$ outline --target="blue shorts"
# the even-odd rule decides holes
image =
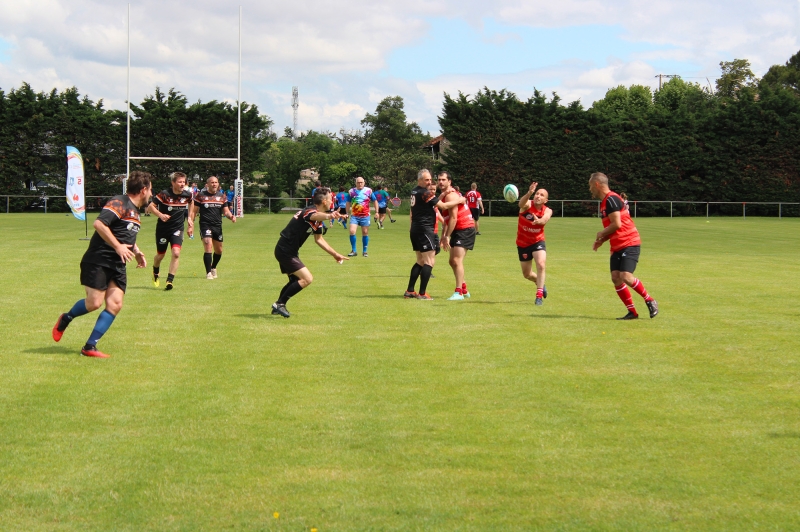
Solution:
[[[370,227],[370,216],[360,217],[355,216],[351,216],[349,223],[351,225],[356,225],[364,227]]]

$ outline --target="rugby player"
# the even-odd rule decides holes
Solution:
[[[347,229],[347,225],[346,221],[347,217],[347,204],[350,200],[349,194],[345,191],[345,187],[339,186],[339,192],[335,195],[336,205],[338,210],[342,217],[340,221],[343,227],[343,228]]]
[[[351,248],[352,249],[348,256],[357,256],[356,249],[356,231],[357,227],[361,226],[362,242],[362,251],[363,257],[368,257],[368,248],[369,238],[368,234],[370,223],[370,201],[374,202],[376,211],[378,210],[378,203],[374,194],[371,188],[365,186],[365,179],[360,176],[355,179],[355,187],[349,190],[349,198],[347,204],[347,208],[350,215],[349,227]]]
[[[471,190],[466,193],[465,196],[467,200],[467,205],[469,208],[475,223],[476,231],[476,235],[480,235],[479,228],[479,218],[484,212],[484,210],[481,193],[477,191],[477,184],[473,182],[471,185]]]
[[[192,202],[192,193],[186,189],[186,175],[181,172],[170,173],[171,187],[162,191],[153,197],[153,202],[149,204],[147,210],[158,217],[156,228],[156,245],[157,253],[154,258],[153,265],[153,285],[158,288],[160,284],[159,277],[160,265],[166,253],[168,246],[171,250],[171,257],[165,290],[172,290],[175,275],[178,269],[181,247],[183,242],[184,220],[188,218],[188,210]],[[194,225],[192,219],[188,219],[188,225],[187,234],[192,237]]]
[[[312,199],[314,206],[309,206],[296,213],[281,233],[275,248],[274,254],[279,264],[281,272],[288,275],[289,281],[282,289],[277,300],[272,306],[272,314],[289,318],[290,314],[286,307],[288,300],[313,282],[313,277],[311,273],[298,257],[300,247],[304,244],[310,234],[314,235],[315,242],[338,262],[349,259],[335,251],[323,238],[323,221],[340,219],[342,215],[338,212],[329,212],[332,202],[330,189],[323,187],[318,187]]]
[[[546,206],[549,194],[545,189],[536,190],[538,183],[534,182],[530,186],[529,191],[519,199],[518,228],[516,242],[522,273],[525,278],[535,283],[537,287],[535,305],[543,305],[543,298],[547,298],[547,290],[545,284],[545,272],[546,250],[544,227],[552,215],[552,210]],[[536,274],[532,270],[533,261],[536,266]]]
[[[146,268],[146,258],[136,244],[136,237],[140,228],[140,208],[149,201],[152,194],[150,174],[134,170],[127,179],[127,194],[112,197],[105,205],[93,225],[95,231],[80,264],[81,272],[80,278],[87,297],[76,302],[68,312],[60,315],[52,331],[52,337],[57,342],[61,340],[64,332],[73,319],[96,310],[105,302],[105,309],[101,312],[87,341],[80,353],[86,357],[106,358],[110,356],[99,351],[95,345],[108,330],[121,310],[127,283],[126,263],[135,258],[138,268]]]
[[[382,187],[374,193],[376,200],[376,211],[375,218],[379,228],[384,230],[384,222],[387,211],[387,204],[390,197],[388,192]]]
[[[611,278],[618,295],[628,310],[626,315],[617,319],[622,320],[638,319],[638,315],[629,288],[633,288],[645,301],[651,318],[657,317],[659,311],[657,301],[650,296],[640,281],[633,276],[640,254],[641,239],[626,204],[620,196],[609,189],[608,178],[605,174],[597,172],[590,175],[589,188],[593,198],[601,200],[600,209],[604,230],[597,233],[593,248],[596,252],[606,240],[610,240],[611,254],[610,262]]]
[[[190,208],[189,218],[193,223],[199,211],[200,219],[200,234],[205,252],[203,257],[207,279],[217,279],[217,266],[221,259],[223,249],[222,216],[228,218],[232,223],[236,223],[236,219],[230,209],[230,205],[225,194],[221,191],[217,177],[212,176],[207,179],[206,187],[197,193]]]
[[[411,205],[410,216],[411,220],[410,237],[413,249],[416,255],[416,261],[411,270],[408,287],[404,294],[404,298],[413,298],[427,300],[433,299],[427,292],[427,286],[432,274],[435,258],[437,244],[434,232],[437,204],[443,209],[448,209],[467,202],[462,196],[450,202],[442,203],[436,193],[428,188],[432,182],[431,172],[427,169],[421,169],[417,175],[417,185],[411,192]],[[420,293],[415,292],[416,282],[420,279]]]
[[[449,251],[450,256],[449,263],[454,273],[456,284],[454,293],[447,300],[462,300],[470,297],[465,280],[465,274],[463,262],[468,250],[474,249],[474,245],[476,233],[475,226],[470,210],[464,203],[447,209],[440,208],[444,219],[441,246],[444,251]],[[448,171],[441,171],[437,177],[438,186],[441,193],[440,202],[461,198],[462,196],[452,185],[452,179]]]

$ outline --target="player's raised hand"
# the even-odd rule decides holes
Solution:
[[[529,194],[531,194],[532,195],[535,191],[538,185],[538,182],[534,182],[530,185],[529,190]]]

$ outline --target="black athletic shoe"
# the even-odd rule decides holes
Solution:
[[[280,315],[285,318],[289,318],[291,313],[286,309],[285,304],[277,303],[272,304],[272,310],[271,315]]]
[[[167,291],[172,290],[174,286],[172,281],[167,281],[165,287],[165,291]]]
[[[543,299],[537,297],[535,300],[535,305],[538,306],[542,306],[543,304]]]
[[[348,257],[353,257],[357,256],[357,253],[354,251],[353,251],[348,254]]]
[[[394,223],[397,221],[394,219],[389,220],[392,222],[390,223]]]
[[[543,287],[543,297],[546,298],[547,298],[548,294],[548,292],[545,284]]]
[[[657,316],[659,312],[657,301],[653,299],[653,300],[646,302],[646,304],[649,310],[649,314],[651,319]]]
[[[619,320],[633,320],[638,319],[638,315],[630,311],[624,316],[616,319]]]

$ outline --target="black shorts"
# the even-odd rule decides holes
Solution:
[[[338,209],[338,210],[341,215],[347,215],[347,211],[346,207],[342,207]]]
[[[210,225],[200,225],[200,233],[201,239],[210,238],[213,240],[221,242],[223,241],[222,226]]]
[[[379,207],[378,212],[378,214],[386,214],[387,212],[387,207]]]
[[[283,252],[278,248],[276,248],[274,254],[280,266],[281,273],[287,274],[292,274],[306,267],[300,260],[298,256],[292,256]]]
[[[519,261],[524,262],[533,261],[533,253],[537,251],[546,251],[545,241],[540,241],[530,246],[524,247],[526,248],[517,247],[518,251]]]
[[[440,239],[438,235],[439,234],[434,234],[435,252],[436,256],[440,253],[441,249],[440,244]]]
[[[183,242],[183,229],[176,230],[169,231],[157,230],[156,233],[156,246],[158,255],[166,253],[168,247],[181,247]]]
[[[480,217],[480,209],[476,208],[470,208],[470,211],[474,221],[478,221]]]
[[[425,252],[435,251],[438,239],[433,231],[429,230],[430,231],[418,232],[414,232],[410,233],[410,239],[412,244],[412,248],[414,251]]]
[[[611,254],[610,261],[610,267],[611,271],[621,271],[631,273],[635,271],[640,255],[640,246],[631,246],[622,249]]]
[[[460,247],[469,250],[475,249],[474,247],[476,232],[475,226],[460,230],[454,230],[450,239],[450,245],[453,247]]]
[[[82,285],[98,290],[104,291],[108,289],[111,280],[124,292],[126,291],[127,281],[126,270],[124,266],[117,268],[109,268],[94,263],[82,262],[80,264],[81,271],[80,280]]]

